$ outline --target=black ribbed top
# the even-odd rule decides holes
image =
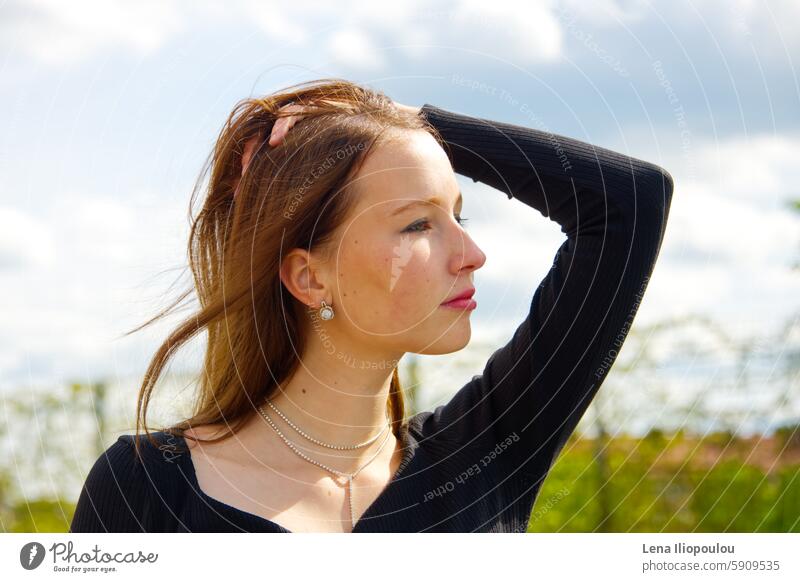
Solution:
[[[659,252],[673,189],[672,177],[659,166],[574,139],[521,126],[464,115],[425,104],[420,113],[441,133],[455,172],[491,186],[524,204],[559,224],[567,239],[556,252],[551,269],[537,287],[531,280],[533,294],[528,315],[515,330],[509,342],[491,355],[482,371],[459,389],[448,403],[412,417],[403,433],[404,455],[399,470],[356,524],[353,532],[526,532],[532,508],[543,480],[605,378],[632,323]],[[162,431],[154,433],[162,444],[155,448],[143,437],[144,463],[134,458],[133,435],[123,435],[98,458],[87,476],[70,529],[74,532],[289,532],[278,524],[207,496],[199,487],[189,453],[175,453],[175,446],[186,447],[181,439]],[[525,277],[526,273],[510,273],[509,277]],[[525,247],[508,250],[524,254]]]

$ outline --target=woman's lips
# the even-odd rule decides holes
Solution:
[[[445,303],[441,304],[441,307],[460,309],[474,310],[477,306],[477,302],[471,298],[461,298]]]
[[[456,309],[462,309],[472,310],[477,307],[477,302],[471,298],[475,292],[475,287],[470,287],[455,298],[447,302],[441,304],[441,306]]]

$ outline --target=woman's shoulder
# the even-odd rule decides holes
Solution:
[[[180,501],[182,486],[189,486],[184,477],[183,462],[180,451],[184,440],[163,430],[146,434],[122,434],[97,457],[88,473],[80,494],[70,530],[76,532],[151,531],[159,525],[147,522],[147,516],[154,516],[153,505],[156,500],[170,506]],[[139,451],[134,447],[139,441]]]
[[[165,431],[151,432],[147,433],[119,435],[117,439],[104,450],[95,461],[90,473],[112,471],[121,475],[130,476],[145,471],[156,471],[163,470],[174,464],[175,457],[171,452],[184,444],[184,440]]]
[[[165,430],[160,430],[147,433],[120,435],[117,440],[108,450],[116,449],[127,458],[121,465],[132,472],[131,477],[143,481],[162,499],[169,503],[176,503],[191,484],[189,476],[192,474],[191,459],[187,442],[183,437]]]
[[[134,454],[138,462],[144,467],[160,471],[169,470],[179,464],[185,454],[188,454],[187,442],[183,437],[165,430],[146,433],[132,434],[121,434],[117,440],[109,449],[125,450]]]

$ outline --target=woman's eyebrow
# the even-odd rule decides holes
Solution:
[[[436,196],[434,196],[427,199],[421,199],[412,201],[397,208],[390,213],[390,216],[395,216],[412,208],[419,205],[432,205],[443,206],[441,199]],[[463,194],[459,191],[456,201],[456,206],[463,201]]]

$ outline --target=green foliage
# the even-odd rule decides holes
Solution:
[[[620,438],[602,442],[586,439],[569,444],[557,461],[544,483],[531,515],[528,532],[800,532],[800,463],[797,455],[787,455],[780,438],[774,438],[775,451],[762,466],[748,458],[749,441],[745,442],[728,433],[717,433],[703,439],[694,439],[681,432],[670,436],[655,429],[642,439]]]
[[[5,532],[17,532],[56,533],[67,532],[75,508],[74,504],[61,500],[36,500],[26,503],[20,503],[14,506],[9,515],[4,517]]]
[[[800,466],[783,467],[777,475],[766,475],[758,468],[741,464],[731,459],[719,463],[706,479],[696,484],[696,491],[691,500],[691,510],[698,520],[697,527],[699,531],[750,532],[769,532],[800,531],[800,523],[794,523],[800,515],[800,505],[798,497],[800,490]]]
[[[779,439],[783,448],[788,449],[800,450],[800,424],[788,424],[778,428],[775,432],[775,436]]]
[[[74,502],[57,498],[69,496],[60,486],[64,484],[60,479],[54,479],[55,490],[49,494],[56,499],[38,499],[27,495],[24,485],[30,477],[32,468],[46,471],[53,475],[66,475],[74,471],[75,458],[82,452],[71,438],[57,438],[52,435],[64,434],[64,419],[78,419],[90,413],[99,430],[85,459],[87,463],[102,452],[102,435],[104,428],[106,384],[102,381],[90,383],[72,383],[47,391],[20,390],[8,393],[4,401],[8,417],[13,419],[9,426],[34,427],[39,436],[22,452],[12,450],[10,455],[0,455],[0,532],[67,532],[74,509]],[[0,445],[7,446],[8,432],[6,424],[0,424]]]

